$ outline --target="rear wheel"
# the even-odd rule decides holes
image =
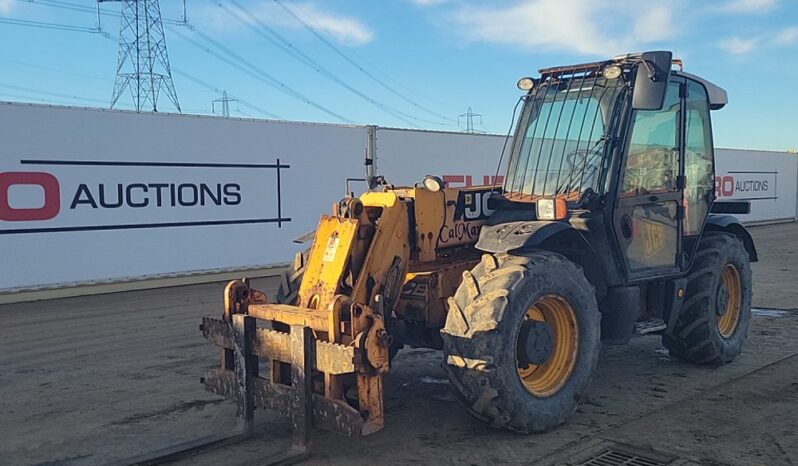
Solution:
[[[720,364],[732,361],[741,351],[746,338],[751,314],[752,278],[748,255],[741,241],[731,234],[718,232],[707,232],[700,242],[692,268],[690,272],[682,310],[672,331],[663,337],[663,343],[673,356],[690,362],[704,364]]]
[[[597,362],[600,346],[600,317],[593,288],[577,265],[560,255],[545,251],[533,251],[524,256],[486,254],[473,271],[464,273],[464,278],[454,297],[449,300],[450,308],[442,334],[444,342],[444,367],[456,394],[474,416],[495,426],[526,433],[545,431],[563,423],[574,410],[587,389]]]

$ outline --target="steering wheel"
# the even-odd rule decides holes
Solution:
[[[573,184],[581,171],[580,169],[584,168],[586,173],[589,167],[589,158],[598,154],[601,152],[585,148],[575,150],[566,155],[565,159],[568,164],[568,176],[557,187],[558,194],[562,188],[562,192],[566,192],[570,191]]]

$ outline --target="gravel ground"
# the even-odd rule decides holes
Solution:
[[[496,464],[571,463],[591,448],[615,442],[630,450],[705,464],[798,464],[798,292],[795,277],[798,266],[798,223],[752,228],[761,258],[754,266],[754,315],[744,353],[732,363],[718,368],[696,367],[670,359],[656,336],[639,337],[624,347],[604,347],[590,396],[567,425],[546,434],[525,436],[487,428],[473,420],[450,394],[437,351],[419,349],[401,351],[386,382],[386,429],[365,439],[354,440],[316,431],[310,464],[432,463],[437,464]],[[4,305],[0,311],[0,464],[70,463],[97,464],[113,462],[189,440],[235,428],[232,404],[202,390],[198,377],[207,369],[218,365],[218,351],[201,338],[197,328],[201,316],[220,313],[222,283]],[[271,413],[258,411],[257,435],[251,440],[183,460],[184,464],[253,464],[285,448],[288,437],[287,423]],[[273,279],[260,279],[254,285],[272,294],[277,282]]]

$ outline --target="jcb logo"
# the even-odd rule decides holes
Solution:
[[[43,172],[5,172],[0,174],[0,221],[39,221],[53,219],[60,212],[60,186],[57,179],[51,174]],[[9,190],[14,186],[26,186],[39,186],[43,190],[44,200],[42,207],[27,208],[14,208],[9,201]]]
[[[496,209],[497,199],[492,196],[492,191],[488,189],[484,191],[475,191],[465,192],[461,191],[458,195],[458,198],[455,210],[454,219],[470,221],[483,219],[489,217]]]
[[[645,220],[641,220],[640,225],[644,241],[644,253],[647,258],[653,256],[662,250],[665,244],[665,233],[663,225],[653,222]]]

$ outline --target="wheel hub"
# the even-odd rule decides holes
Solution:
[[[717,324],[719,332],[722,338],[730,338],[735,332],[739,322],[740,318],[742,299],[742,286],[739,272],[735,265],[731,263],[727,263],[723,268],[721,272],[720,281],[716,297],[715,310],[717,317]]]
[[[530,365],[539,365],[543,364],[549,360],[552,354],[554,346],[554,335],[551,325],[542,321],[528,320],[523,323],[519,337],[520,341],[525,342],[518,349],[518,358],[520,363],[525,366]]]
[[[516,343],[516,354],[518,375],[529,392],[536,397],[548,397],[556,393],[569,379],[577,360],[579,341],[579,332],[575,310],[563,296],[550,294],[540,298],[529,308],[520,325]]]
[[[725,283],[721,283],[718,289],[716,299],[716,311],[717,316],[722,317],[726,313],[728,305],[729,297],[729,290]]]

